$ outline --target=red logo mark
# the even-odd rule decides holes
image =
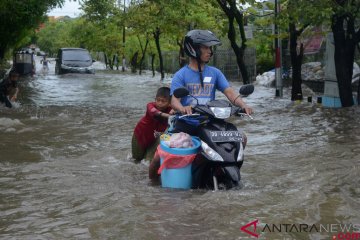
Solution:
[[[256,231],[258,220],[256,220],[254,221],[249,223],[240,228],[240,230],[241,230],[246,233],[257,238],[259,237],[259,234],[256,233]],[[253,225],[254,226],[253,229],[253,231],[250,231],[246,228],[248,228]]]

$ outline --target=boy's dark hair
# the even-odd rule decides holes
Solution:
[[[8,76],[11,77],[11,76],[15,76],[19,77],[20,75],[15,69],[11,69],[11,71],[10,71]]]
[[[170,88],[168,87],[161,87],[157,90],[156,97],[164,97],[170,99]]]

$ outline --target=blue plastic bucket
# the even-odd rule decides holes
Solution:
[[[162,187],[171,188],[190,189],[192,185],[192,181],[191,166],[193,164],[189,164],[182,168],[174,168],[170,169],[164,168],[161,173],[161,179]],[[160,146],[162,150],[168,153],[176,155],[182,155],[184,156],[198,153],[201,145],[200,141],[196,137],[192,137],[193,144],[193,148],[171,148],[166,145],[163,141],[160,141]],[[161,165],[163,163],[163,159],[161,157],[160,161]]]

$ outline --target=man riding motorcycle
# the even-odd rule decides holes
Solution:
[[[172,94],[171,104],[173,109],[184,114],[191,114],[192,112],[191,106],[194,99],[188,96],[180,99],[175,97],[172,93],[177,89],[183,87],[187,88],[190,94],[198,99],[200,104],[204,104],[209,101],[215,99],[215,93],[216,89],[224,93],[231,103],[244,109],[247,115],[251,115],[253,112],[252,108],[248,107],[239,95],[234,91],[221,71],[215,67],[207,65],[213,53],[212,46],[221,45],[220,41],[211,31],[205,30],[191,30],[185,35],[184,46],[185,52],[190,58],[189,64],[185,66],[175,73],[171,85],[171,96]]]
[[[213,53],[212,46],[221,45],[220,41],[211,31],[205,30],[191,30],[185,35],[184,44],[185,53],[189,56],[190,60],[189,64],[185,66],[175,73],[171,85],[171,96],[172,94],[171,104],[173,109],[183,114],[192,114],[192,106],[195,106],[195,100],[197,104],[206,104],[207,102],[215,99],[215,93],[216,89],[224,93],[231,103],[244,109],[244,112],[250,116],[253,112],[252,108],[248,107],[241,97],[233,89],[221,71],[215,67],[207,65]],[[149,165],[149,178],[154,179],[158,178],[157,171],[160,165],[160,159],[156,156]],[[189,90],[189,95],[178,99],[173,93],[177,88],[185,88]]]

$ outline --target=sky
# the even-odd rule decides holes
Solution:
[[[74,18],[74,17],[78,17],[81,13],[83,11],[79,10],[80,6],[77,0],[75,3],[74,1],[66,0],[62,8],[55,8],[48,12],[47,15],[50,16],[68,16]]]
[[[57,8],[53,9],[46,14],[49,16],[66,16],[66,15],[73,18],[76,17],[81,16],[79,15],[83,12],[80,10],[79,11],[80,5],[78,1],[69,0],[65,0],[65,2],[62,8]],[[264,0],[260,0],[262,1]],[[273,1],[275,0],[271,0]],[[127,0],[126,2],[128,2]]]

